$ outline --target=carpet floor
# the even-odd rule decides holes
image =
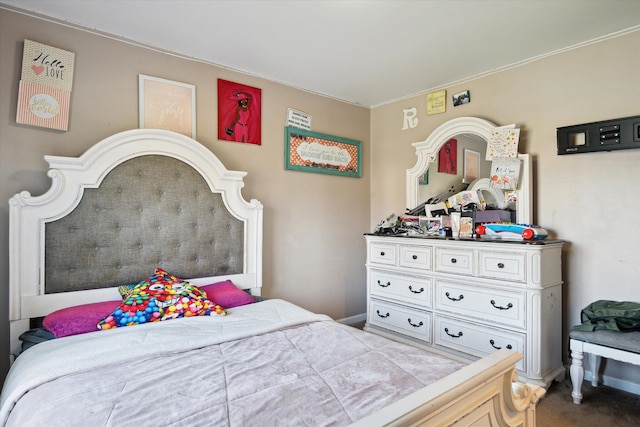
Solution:
[[[605,386],[592,387],[590,382],[585,380],[582,387],[583,399],[580,405],[574,404],[571,396],[572,385],[568,376],[563,382],[553,382],[549,388],[544,398],[537,405],[537,427],[640,427],[640,395],[636,395]],[[364,327],[364,321],[357,324],[351,325],[360,329]]]
[[[537,427],[640,427],[640,396],[601,385],[597,387],[592,387],[589,381],[585,381],[582,387],[583,399],[580,405],[574,404],[571,396],[572,388],[571,380],[567,378],[562,382],[554,382],[550,387],[545,396],[539,403],[537,407]]]

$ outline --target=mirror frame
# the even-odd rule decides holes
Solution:
[[[514,128],[515,124],[503,126],[497,126],[491,122],[477,117],[461,117],[450,120],[441,125],[432,132],[426,140],[413,143],[416,152],[417,160],[415,166],[406,170],[406,203],[408,209],[414,209],[418,204],[418,179],[427,169],[430,162],[434,162],[441,147],[450,139],[462,134],[477,138],[481,138],[488,142],[492,131],[497,128]],[[518,158],[522,160],[520,183],[518,190],[518,197],[516,205],[516,222],[520,224],[532,224],[533,217],[532,212],[532,186],[531,179],[532,173],[530,155],[518,153]]]

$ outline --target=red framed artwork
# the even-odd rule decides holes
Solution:
[[[438,172],[441,172],[449,174],[457,174],[457,139],[450,139],[442,146],[439,152],[438,167]]]
[[[218,79],[218,139],[252,144],[261,145],[261,89],[248,86],[220,79]]]

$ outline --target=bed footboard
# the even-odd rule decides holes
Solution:
[[[525,426],[536,427],[536,404],[545,393],[545,389],[534,385],[518,383],[515,365],[523,356],[519,353],[502,349],[408,396],[353,424],[354,427],[361,427],[373,425],[396,426]]]

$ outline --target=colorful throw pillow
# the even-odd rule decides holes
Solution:
[[[169,281],[182,282],[182,279],[168,273],[164,270],[160,268],[156,268],[154,274],[149,277],[141,282],[137,283],[122,285],[118,286],[118,291],[124,300],[126,299],[136,286],[138,286],[144,282],[164,282]]]
[[[205,293],[201,292],[199,288],[158,268],[154,274],[136,285],[117,308],[110,314],[97,323],[97,327],[102,330],[153,322],[168,320],[183,317],[214,315],[226,315],[226,309],[208,299]]]
[[[119,293],[122,297],[124,299],[128,296],[137,284],[126,284],[128,285],[124,285],[118,286],[118,291]]]
[[[250,304],[255,302],[252,296],[240,289],[230,280],[226,280],[224,281],[202,286],[198,288],[206,293],[207,297],[226,308],[230,308]]]
[[[91,332],[95,332],[97,323],[119,306],[122,302],[121,300],[115,300],[81,305],[65,308],[51,313],[43,319],[43,327],[50,332],[57,338]]]

